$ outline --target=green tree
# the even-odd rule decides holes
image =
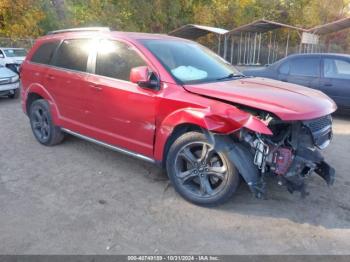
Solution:
[[[40,26],[40,22],[44,19],[46,15],[41,9],[40,2],[33,0],[0,0],[0,35],[7,37],[14,38],[22,38],[30,36],[36,37],[42,34],[43,30]]]

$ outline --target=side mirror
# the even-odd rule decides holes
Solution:
[[[146,66],[138,66],[140,67],[135,67],[131,69],[130,76],[130,81],[139,85],[140,87],[153,89],[158,90],[159,88],[159,81],[156,75]]]
[[[2,54],[0,54],[0,58],[4,58],[4,55]]]

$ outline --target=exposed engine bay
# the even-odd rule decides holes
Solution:
[[[320,150],[328,146],[332,138],[332,117],[328,115],[316,119],[304,121],[292,121],[288,122],[280,120],[267,113],[260,113],[259,118],[267,124],[273,135],[265,135],[256,133],[248,129],[242,129],[238,132],[233,134],[231,138],[231,144],[233,137],[234,145],[229,147],[225,146],[229,141],[222,136],[216,135],[210,135],[217,150],[227,150],[233,163],[234,163],[256,197],[261,198],[265,196],[266,192],[266,186],[265,177],[270,176],[277,177],[279,185],[285,186],[290,193],[296,191],[300,192],[302,197],[307,195],[305,180],[314,172],[323,178],[328,185],[333,185],[335,174],[335,170],[326,163],[320,152]]]

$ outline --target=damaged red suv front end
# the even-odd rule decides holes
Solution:
[[[302,195],[306,196],[305,185],[305,179],[314,172],[321,176],[329,186],[334,183],[335,169],[330,167],[319,152],[330,144],[332,137],[332,119],[331,114],[337,109],[333,101],[321,92],[292,84],[285,83],[273,80],[260,78],[242,78],[234,81],[227,81],[213,84],[193,85],[184,86],[186,90],[204,96],[226,102],[245,112],[249,112],[253,117],[266,125],[264,128],[247,124],[241,129],[231,135],[235,145],[231,148],[227,146],[230,142],[226,138],[213,134],[209,135],[218,150],[232,151],[230,154],[234,163],[241,163],[236,165],[246,182],[257,197],[265,196],[265,176],[270,175],[276,176],[280,185],[285,185],[289,192],[300,191]],[[243,159],[248,157],[249,161]]]

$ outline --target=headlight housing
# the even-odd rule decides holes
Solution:
[[[13,77],[11,77],[11,83],[17,82],[19,80],[19,76],[17,75]]]

